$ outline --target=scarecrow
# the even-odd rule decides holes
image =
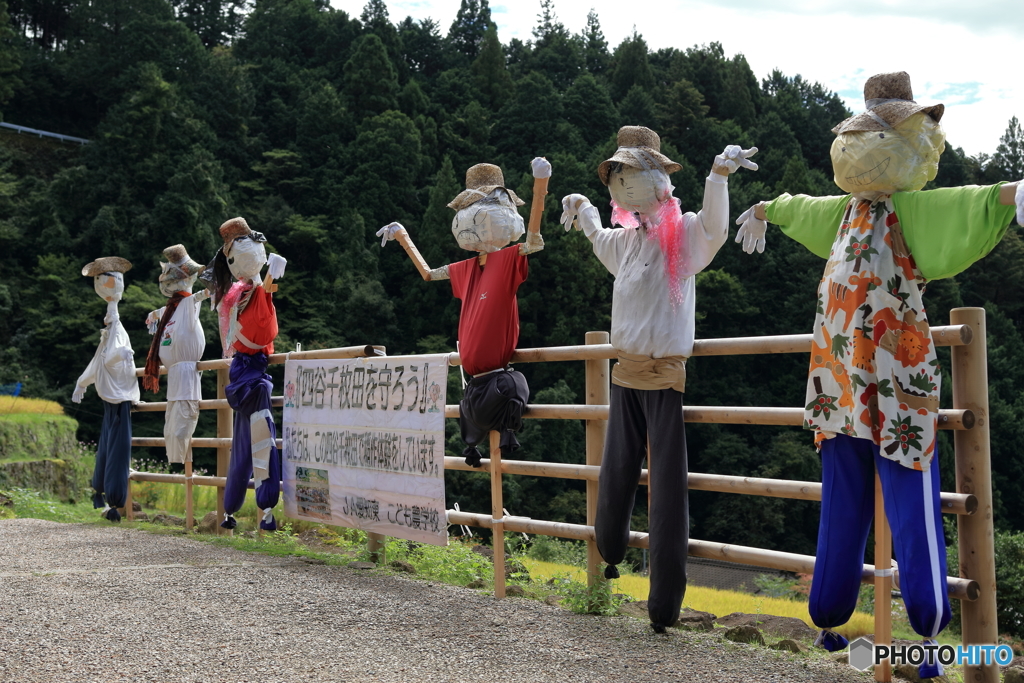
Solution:
[[[458,332],[458,347],[462,368],[471,376],[460,404],[460,422],[462,438],[466,444],[463,455],[470,466],[481,467],[482,456],[478,448],[492,430],[500,431],[500,446],[505,454],[520,447],[514,433],[522,429],[522,416],[528,401],[529,389],[524,376],[508,366],[519,337],[519,319],[516,292],[528,273],[527,255],[543,250],[540,223],[552,165],[545,159],[538,157],[531,162],[534,184],[529,228],[525,242],[508,245],[524,234],[524,222],[517,209],[525,203],[506,186],[499,166],[483,163],[467,169],[466,188],[447,205],[457,212],[452,225],[452,231],[461,248],[478,253],[476,257],[430,270],[402,224],[392,223],[378,231],[383,246],[389,240],[398,239],[425,280],[451,280],[453,295],[462,301]]]
[[[87,264],[82,270],[82,276],[93,277],[94,291],[108,304],[103,328],[94,357],[78,380],[72,398],[73,403],[80,403],[88,386],[94,383],[99,396],[103,401],[104,411],[92,482],[94,508],[102,508],[101,516],[116,523],[122,519],[117,509],[125,506],[127,498],[132,436],[130,414],[132,405],[139,402],[140,394],[133,360],[134,356],[129,337],[121,324],[118,312],[118,305],[124,290],[124,274],[133,266],[126,259],[118,257],[104,257]]]
[[[250,477],[254,480],[256,503],[262,514],[259,527],[263,530],[277,530],[272,510],[280,498],[281,458],[276,445],[276,429],[271,412],[272,379],[266,372],[278,326],[272,294],[278,287],[272,283],[283,275],[287,260],[276,254],[266,255],[264,234],[251,230],[244,218],[236,217],[225,222],[219,229],[223,244],[203,278],[209,273],[214,305],[218,312],[224,356],[232,358],[225,394],[234,412],[234,428],[228,476],[224,496],[225,517],[222,528],[234,529],[237,523],[233,515],[242,507]],[[259,275],[264,264],[268,264],[268,278],[265,283]]]
[[[210,296],[206,290],[193,296],[192,288],[197,277],[205,268],[190,258],[182,244],[167,247],[162,253],[168,262],[161,262],[161,274],[158,281],[160,292],[169,298],[165,306],[150,313],[146,320],[147,326],[153,337],[146,361],[143,377],[143,388],[154,393],[159,390],[159,370],[162,363],[167,369],[167,389],[164,434],[168,463],[192,463],[190,443],[198,421],[201,396],[201,374],[196,367],[207,345],[199,318],[200,303]]]
[[[612,220],[620,229],[603,229],[598,211],[583,194],[566,195],[562,219],[567,231],[575,222],[593,244],[595,255],[615,277],[611,318],[611,342],[619,358],[613,369],[608,429],[600,475],[595,532],[598,549],[606,562],[605,578],[618,578],[617,564],[624,560],[629,537],[630,518],[644,458],[649,456],[651,586],[648,607],[652,628],[660,634],[677,621],[685,590],[688,531],[687,458],[682,408],[686,374],[685,363],[693,348],[695,317],[695,274],[707,267],[728,237],[728,175],[741,168],[758,169],[748,158],[758,150],[730,146],[716,157],[706,183],[701,212],[683,214],[668,176],[682,167],[661,153],[658,133],[641,126],[624,126],[618,132],[618,151],[598,166],[598,175],[611,194]]]
[[[748,253],[764,250],[765,218],[827,262],[819,288],[804,419],[805,428],[814,431],[822,462],[823,499],[809,611],[820,632],[818,643],[830,651],[844,648],[847,640],[831,630],[847,622],[855,608],[868,532],[872,521],[874,471],[879,475],[900,573],[900,586],[912,628],[930,642],[950,621],[936,441],[941,376],[922,298],[927,281],[955,275],[986,255],[1001,239],[1017,208],[1017,221],[1024,224],[1024,184],[962,187],[918,191],[936,175],[945,137],[940,125],[945,106],[915,103],[907,72],[872,75],[864,89],[866,111],[839,123],[831,150],[836,185],[850,194],[831,197],[783,196],[750,208],[736,222],[742,225],[737,236]],[[921,679],[941,675],[941,662],[927,661],[920,666]]]

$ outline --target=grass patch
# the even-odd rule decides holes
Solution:
[[[18,414],[37,414],[64,415],[63,407],[56,402],[43,399],[31,398],[16,396],[0,395],[0,416]]]

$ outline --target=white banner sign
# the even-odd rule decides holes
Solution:
[[[383,357],[337,360],[288,360],[285,372],[283,447],[285,513],[290,517],[338,525],[431,544],[447,545],[444,478],[444,415],[448,367],[446,355],[406,357]]]

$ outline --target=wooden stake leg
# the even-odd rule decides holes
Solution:
[[[498,432],[490,431],[490,465],[492,510],[494,590],[495,598],[504,598],[506,593],[505,578],[504,527],[504,522],[495,520],[502,520],[504,516],[503,507],[501,464],[500,436]]]
[[[194,510],[193,487],[193,464],[191,458],[192,456],[191,447],[188,451],[186,461],[184,465],[186,481],[185,480],[186,525],[186,530],[191,531],[194,526]]]
[[[874,514],[875,548],[875,568],[876,572],[874,582],[875,601],[874,618],[874,644],[891,646],[891,595],[893,579],[890,573],[892,548],[891,543],[891,531],[885,514],[882,487],[880,477],[876,471],[875,480],[875,510]],[[885,660],[874,668],[874,680],[883,683],[889,683],[891,679],[891,666],[889,660]]]

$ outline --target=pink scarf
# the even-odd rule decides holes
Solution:
[[[648,240],[657,239],[664,258],[664,271],[669,284],[669,298],[674,307],[682,303],[682,294],[680,283],[682,277],[684,256],[682,249],[685,227],[679,199],[671,196],[668,201],[660,203],[658,210],[654,216],[645,216],[646,236]],[[613,199],[612,204],[612,223],[627,228],[636,228],[640,226],[639,215],[622,208]]]

